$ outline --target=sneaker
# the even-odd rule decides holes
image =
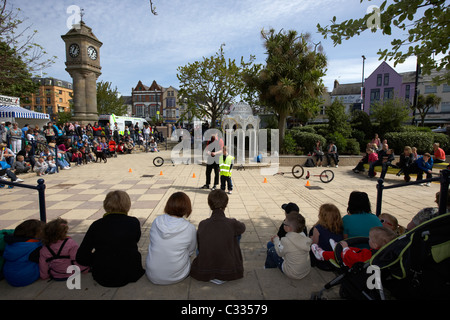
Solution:
[[[0,177],[1,180],[6,180],[9,178],[5,175],[4,175]]]
[[[211,190],[212,191],[216,190],[218,187],[216,185],[212,187]]]
[[[431,186],[431,183],[429,182],[425,183],[422,185],[429,187]]]
[[[21,183],[19,182],[23,182],[25,181],[19,178],[18,178],[14,181],[13,182]]]
[[[229,189],[228,194],[230,194],[231,196],[232,192],[231,189],[230,191]]]
[[[334,166],[337,168],[338,168],[338,165]]]
[[[200,189],[209,189],[209,185],[205,185],[207,184],[203,185]]]
[[[329,241],[329,242],[331,246],[333,251],[334,251],[337,244],[337,242],[330,238]]]
[[[322,249],[316,244],[312,244],[311,246],[311,250],[316,258],[318,260],[323,261],[323,249]]]
[[[218,279],[213,279],[209,281],[215,284],[219,284],[218,285],[225,283],[227,281],[223,281]]]

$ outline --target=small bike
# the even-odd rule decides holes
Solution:
[[[334,172],[331,170],[329,170],[328,169],[323,171],[319,174],[310,174],[308,170],[305,178],[308,179],[312,176],[315,177],[319,177],[320,179],[323,183],[327,183],[331,182],[334,178]],[[298,164],[293,166],[290,173],[292,173],[292,174],[295,178],[300,179],[304,174],[305,170],[302,165]],[[278,172],[280,173],[276,173],[276,174],[285,175],[283,174],[288,173],[290,172]]]

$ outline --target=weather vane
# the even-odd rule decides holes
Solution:
[[[85,9],[81,8],[80,13],[80,22],[83,22],[83,16],[85,15],[84,10]]]

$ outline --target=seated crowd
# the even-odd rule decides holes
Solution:
[[[6,244],[3,256],[4,264],[2,277],[12,286],[27,286],[39,279],[66,280],[72,275],[69,266],[76,265],[82,273],[90,272],[96,282],[105,287],[120,287],[139,280],[144,274],[153,284],[168,285],[180,282],[189,276],[199,281],[207,281],[219,284],[245,277],[240,241],[246,229],[245,224],[234,218],[229,218],[225,214],[229,198],[225,191],[217,189],[209,193],[207,200],[212,216],[201,221],[197,228],[188,220],[193,211],[189,196],[183,192],[175,192],[168,199],[163,213],[154,219],[148,235],[149,243],[144,264],[138,244],[141,237],[141,225],[137,218],[128,215],[131,205],[131,200],[127,192],[120,190],[111,191],[107,194],[103,203],[105,215],[91,224],[79,246],[69,235],[68,221],[58,218],[47,223],[32,219],[24,221],[3,238]],[[398,236],[437,215],[437,208],[423,208],[405,228],[398,225],[397,219],[392,214],[384,213],[378,217],[372,213],[369,197],[365,192],[353,191],[349,196],[347,214],[343,216],[335,204],[325,203],[320,206],[317,221],[308,233],[305,220],[297,204],[291,203],[281,205],[285,215],[277,234],[268,241],[264,268],[278,268],[283,275],[291,279],[304,279],[313,267],[329,271],[333,270],[329,260],[335,244],[340,243],[344,249],[342,253],[344,262],[349,267],[356,262],[366,260],[379,249]],[[349,247],[345,240],[354,237],[369,237],[368,248],[359,250]],[[60,256],[55,257],[54,252],[60,252]]]
[[[5,180],[9,179],[16,182],[23,182],[16,175],[35,171],[37,175],[53,174],[57,172],[57,168],[67,170],[74,166],[95,162],[99,159],[104,159],[122,154],[128,154],[145,143],[149,146],[150,152],[158,152],[156,141],[160,141],[164,139],[161,133],[147,125],[143,128],[135,127],[130,130],[127,126],[121,135],[116,129],[111,130],[109,126],[101,128],[96,121],[93,126],[89,124],[85,126],[77,123],[68,123],[60,125],[50,122],[44,127],[26,125],[20,129],[17,123],[6,122],[0,125],[0,177]]]
[[[403,151],[400,155],[399,161],[395,162],[394,150],[389,147],[385,139],[379,150],[375,143],[368,143],[366,149],[366,154],[352,170],[357,173],[366,171],[364,165],[369,165],[368,176],[370,178],[376,177],[375,166],[381,166],[381,171],[380,178],[384,179],[389,167],[400,169],[395,175],[399,176],[404,173],[404,180],[408,183],[411,179],[410,174],[417,174],[417,181],[423,180],[423,176],[425,173],[427,179],[431,179],[432,173],[433,165],[437,163],[442,163],[446,161],[446,156],[444,151],[437,142],[433,144],[433,156],[429,153],[425,153],[421,156],[418,155],[416,147],[405,146]],[[422,184],[426,186],[430,186],[430,182]]]

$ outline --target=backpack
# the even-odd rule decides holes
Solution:
[[[305,167],[313,167],[315,166],[314,162],[312,158],[309,158],[306,160]]]
[[[3,257],[3,253],[5,249],[6,245],[4,238],[7,235],[13,235],[14,231],[14,229],[2,229],[4,230],[0,230],[0,280],[3,279],[3,271],[2,273],[4,263],[5,261]]]

